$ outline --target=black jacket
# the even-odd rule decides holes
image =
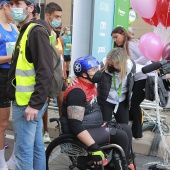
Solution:
[[[97,87],[98,91],[98,100],[102,102],[105,102],[106,101],[111,87],[112,81],[112,76],[108,74],[104,71],[103,72],[102,80],[101,80]],[[128,74],[127,79],[127,86],[128,90],[127,93],[127,97],[126,97],[127,99],[129,108],[130,108],[131,102],[131,98],[132,90],[134,83],[134,78],[136,71],[136,65],[134,61],[132,59],[131,61],[133,62],[133,66],[131,72]]]
[[[29,105],[34,108],[40,110],[43,106],[48,96],[49,91],[53,74],[53,57],[52,52],[53,52],[50,45],[49,38],[46,32],[42,27],[38,26],[33,28],[28,39],[29,43],[29,47],[27,44],[26,49],[26,57],[28,61],[29,62],[34,64],[36,75],[36,83],[34,87],[34,91],[31,96],[30,100],[28,104]],[[11,67],[9,71],[9,77],[7,85],[7,93],[8,97],[12,100],[15,100],[15,89],[13,85],[11,83],[12,81],[15,77],[15,73],[16,65],[18,57],[19,49],[17,48],[21,39],[23,34],[30,23],[37,23],[43,25],[48,31],[50,36],[50,31],[48,26],[45,21],[41,20],[36,20],[34,19],[30,21],[30,22],[26,24],[21,28],[19,36],[16,43],[16,47],[12,57],[12,62]],[[15,80],[14,83],[15,85]]]

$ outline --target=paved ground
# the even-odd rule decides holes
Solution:
[[[159,162],[163,162],[163,159],[161,158],[149,156],[142,155],[140,154],[136,154],[135,163],[136,161],[137,170],[145,170],[149,169],[146,167],[150,166],[146,164],[150,163]],[[6,154],[6,159],[7,161],[10,157],[12,153],[13,145],[14,140],[9,138],[13,138],[13,131],[9,131],[9,129],[6,133],[8,134],[6,140],[7,141],[9,142],[9,146],[6,150],[5,156]],[[46,146],[47,148],[47,145]]]
[[[135,159],[137,167],[137,170],[147,170],[149,165],[147,164],[153,162],[159,162],[163,163],[163,154],[164,156],[163,144],[161,141],[160,144],[156,153],[156,155],[159,157],[147,156],[148,155],[151,148],[151,145],[154,137],[154,133],[150,132],[146,132],[144,133],[143,134],[143,138],[139,140],[133,140],[133,147],[136,154],[136,159]],[[11,118],[10,116],[10,120],[9,127],[6,133],[7,133],[7,136],[6,141],[10,142],[9,143],[9,148],[6,149],[6,160],[10,159],[9,158],[12,153],[14,139],[13,138],[13,133],[12,128],[13,130]],[[57,136],[58,136],[58,130],[55,129],[56,123],[52,123],[48,122],[50,123],[48,124],[50,136],[53,138]],[[58,117],[58,110],[56,109],[49,109],[49,118],[54,117]],[[166,117],[166,123],[167,121],[170,126],[170,120],[169,111],[167,112],[163,112],[163,116],[164,114]],[[170,134],[166,134],[166,140],[170,146]],[[150,113],[151,112],[147,110],[147,112],[148,112]],[[47,147],[47,146],[48,145],[44,146]]]

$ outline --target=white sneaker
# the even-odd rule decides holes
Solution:
[[[7,163],[9,170],[15,170],[16,168],[16,163],[13,159],[9,159],[7,162]]]
[[[5,166],[0,166],[0,170],[9,170],[7,164],[3,165]]]
[[[49,138],[49,133],[47,132],[45,132],[43,137],[44,143],[50,143],[51,141],[50,136]]]

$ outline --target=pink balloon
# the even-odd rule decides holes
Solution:
[[[162,58],[165,60],[170,60],[170,43],[168,43],[164,48],[162,54]]]
[[[150,33],[152,32],[148,33],[147,33],[143,35],[140,39],[139,44],[139,48],[141,52],[144,56],[152,61],[159,61],[161,59],[163,48],[164,50],[164,46],[162,40],[159,36],[154,33]]]
[[[141,17],[149,19],[150,18],[152,18],[156,10],[157,4],[157,0],[131,0],[131,7],[136,11],[134,12],[138,13]]]

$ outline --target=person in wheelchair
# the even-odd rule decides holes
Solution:
[[[119,128],[102,126],[103,124],[103,120],[101,111],[97,101],[97,89],[94,83],[99,83],[102,77],[102,73],[99,70],[99,63],[94,56],[87,56],[81,57],[76,60],[73,67],[74,72],[78,79],[78,82],[73,85],[67,89],[64,95],[64,98],[62,110],[62,116],[60,120],[61,122],[62,132],[65,134],[69,133],[73,133],[78,139],[88,147],[88,151],[92,153],[91,157],[95,164],[102,164],[102,160],[104,159],[104,155],[101,149],[100,150],[100,145],[108,144],[109,143],[113,143],[118,145],[122,147],[126,155],[127,161],[129,155],[132,141],[132,137],[131,130],[129,126],[125,124],[120,124]]]

